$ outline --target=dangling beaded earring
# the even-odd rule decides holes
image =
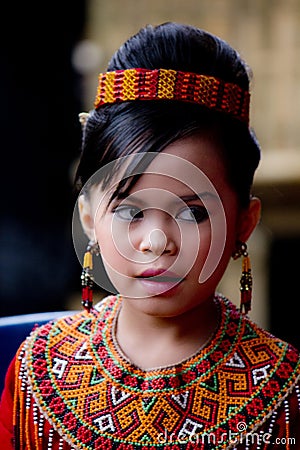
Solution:
[[[93,295],[94,279],[92,274],[93,266],[93,255],[99,255],[100,251],[99,246],[97,242],[90,241],[87,247],[84,257],[83,264],[83,268],[81,276],[82,292],[82,304],[85,309],[89,312],[93,305]]]
[[[242,273],[240,281],[240,290],[241,294],[240,303],[240,310],[243,314],[247,314],[251,310],[252,288],[252,277],[250,259],[248,254],[247,247],[246,243],[238,241],[237,246],[237,250],[233,255],[233,259],[237,259],[242,256],[243,257],[242,264]]]

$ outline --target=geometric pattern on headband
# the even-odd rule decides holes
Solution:
[[[138,68],[131,69],[112,71],[99,74],[96,98],[93,105],[96,109],[102,105],[128,101],[143,100],[174,100],[195,103],[213,110],[224,112],[240,120],[248,125],[249,117],[250,93],[236,84],[224,81],[216,77],[188,72],[179,71],[164,69],[157,69],[153,70]]]

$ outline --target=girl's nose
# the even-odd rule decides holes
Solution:
[[[149,252],[153,253],[155,256],[159,256],[164,253],[173,254],[176,252],[176,245],[173,239],[167,237],[164,231],[158,228],[152,230],[141,240],[140,245],[140,251],[144,253]]]

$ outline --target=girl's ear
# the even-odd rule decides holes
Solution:
[[[252,197],[248,208],[241,211],[238,224],[237,235],[237,240],[243,242],[247,242],[252,233],[259,222],[261,215],[261,204],[260,200],[256,197]]]
[[[92,211],[91,203],[90,202],[85,195],[80,195],[78,202],[79,214],[82,226],[85,233],[89,239],[90,240],[94,241],[95,240],[94,219]]]

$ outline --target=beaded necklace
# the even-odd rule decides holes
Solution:
[[[32,420],[35,425],[35,449],[42,449],[42,430],[44,425],[39,423],[39,417],[62,437],[61,442],[68,442],[72,448],[93,450],[98,449],[148,450],[167,449],[174,450],[196,448],[190,443],[209,435],[214,439],[214,449],[231,448],[230,435],[239,432],[240,438],[261,426],[287,397],[296,384],[299,377],[299,355],[292,347],[262,330],[245,317],[225,298],[217,295],[216,300],[221,311],[219,328],[207,345],[189,358],[173,366],[144,371],[133,365],[120,353],[113,336],[113,325],[122,299],[115,297],[108,297],[95,309],[49,323],[34,331],[20,351],[17,382],[18,388],[15,403],[15,424],[20,443],[18,448],[22,450],[30,440],[30,424]],[[239,423],[247,424],[245,429],[238,430]]]

